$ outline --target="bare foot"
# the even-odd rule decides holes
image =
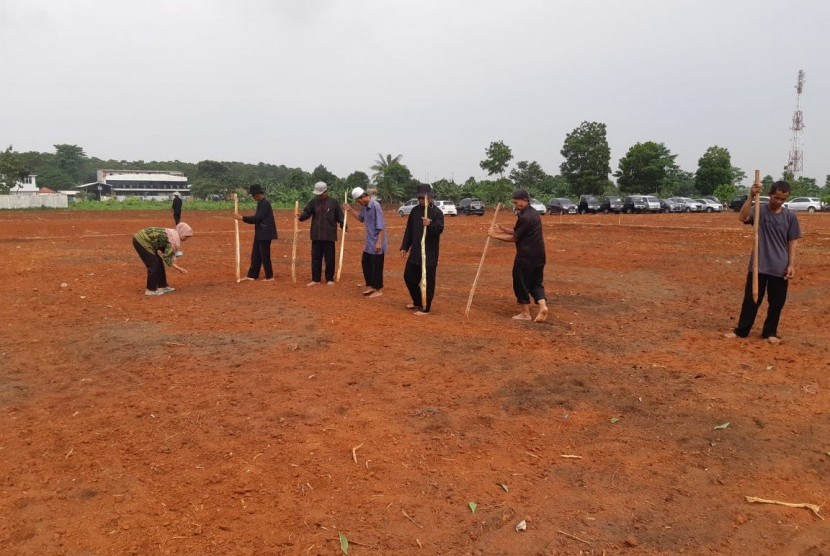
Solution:
[[[367,297],[373,298],[382,296],[383,294],[381,290],[376,290],[367,295],[369,296]]]
[[[426,316],[430,314],[429,312],[425,312],[420,310],[419,311],[415,311],[413,314],[416,316]]]
[[[370,288],[371,289],[364,290],[361,295],[368,296],[375,292],[375,290]]]
[[[253,281],[256,279],[249,277],[245,276],[240,279],[240,282],[249,281]]]
[[[532,320],[530,314],[521,313],[512,317],[513,320],[518,320],[527,321]]]
[[[541,308],[538,314],[534,320],[534,322],[540,323],[546,321],[548,313],[548,308],[546,307],[542,307],[544,308]]]
[[[724,333],[723,336],[725,338],[732,339],[737,338],[737,336],[734,332]]]
[[[405,305],[405,309],[410,309],[410,310],[415,308],[417,306],[413,305],[415,304],[409,303]]]
[[[782,340],[780,338],[773,336],[771,336],[766,339],[768,343],[775,345],[780,344]]]

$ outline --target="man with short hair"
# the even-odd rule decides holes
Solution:
[[[364,223],[366,234],[361,263],[365,282],[367,289],[363,291],[363,296],[374,297],[382,297],[384,259],[387,248],[386,227],[382,209],[379,203],[368,195],[366,191],[359,187],[355,187],[351,193],[352,198],[363,208],[359,211],[349,204],[344,204],[344,210],[348,210],[360,221]]]
[[[328,285],[334,285],[335,267],[335,246],[338,224],[342,229],[344,218],[344,214],[340,204],[329,196],[327,184],[321,181],[314,185],[313,193],[315,197],[310,201],[298,215],[298,221],[304,221],[311,218],[310,234],[311,240],[311,281],[307,286],[314,286],[321,283],[323,262],[325,259],[325,278]]]
[[[435,206],[432,200],[432,191],[429,184],[420,184],[417,189],[417,196],[419,203],[409,214],[400,250],[401,256],[407,258],[404,274],[404,280],[411,298],[411,303],[406,305],[406,309],[415,309],[414,315],[421,316],[429,314],[434,296],[436,275],[439,255],[440,237],[444,228],[444,216],[442,210]],[[422,265],[426,265],[426,306],[423,302],[420,285],[423,270]],[[421,260],[421,241],[423,237],[424,229],[426,229],[425,244],[426,261]]]
[[[530,206],[529,193],[524,189],[518,189],[512,193],[512,202],[517,215],[517,220],[513,230],[495,223],[490,229],[488,235],[498,240],[516,243],[516,255],[513,267],[513,290],[521,309],[520,313],[511,318],[517,320],[531,320],[530,301],[531,295],[539,307],[539,312],[533,322],[545,322],[548,311],[543,283],[546,255],[541,220],[538,212]]]
[[[781,340],[777,333],[780,315],[786,300],[789,281],[794,275],[795,252],[798,240],[802,235],[796,214],[782,205],[790,196],[790,184],[785,181],[777,181],[770,187],[768,204],[761,204],[759,211],[759,221],[757,225],[759,250],[758,261],[758,302],[753,299],[752,285],[754,260],[751,256],[745,287],[743,303],[737,325],[726,337],[748,337],[766,292],[768,299],[768,309],[761,336],[772,344],[778,344]],[[739,220],[746,224],[753,224],[754,218],[752,200],[762,193],[762,185],[758,183],[752,186],[751,193],[744,202],[739,212]]]
[[[246,276],[241,280],[250,281],[258,279],[261,268],[264,268],[265,281],[274,281],[270,250],[271,241],[277,239],[277,230],[272,207],[260,185],[255,184],[249,187],[249,192],[257,202],[256,213],[252,216],[241,216],[238,212],[233,214],[235,219],[255,226],[255,233],[251,255],[251,263]]]

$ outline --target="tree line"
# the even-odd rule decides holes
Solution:
[[[662,143],[654,141],[639,142],[631,146],[612,173],[605,123],[584,121],[566,136],[559,154],[564,158],[556,175],[548,174],[537,161],[520,160],[511,166],[514,156],[511,148],[502,141],[493,141],[485,150],[485,157],[478,165],[489,175],[485,180],[472,177],[460,183],[443,178],[431,183],[437,198],[457,201],[464,197],[478,197],[488,204],[504,201],[515,188],[526,188],[534,197],[544,200],[550,197],[576,197],[583,194],[604,195],[651,194],[661,197],[682,196],[693,197],[713,195],[727,202],[743,189],[746,172],[732,165],[728,148],[712,145],[700,156],[695,173],[684,171],[675,162],[677,156]],[[233,192],[243,192],[251,183],[262,186],[274,203],[285,205],[310,198],[312,185],[318,181],[326,181],[333,196],[341,198],[354,187],[374,188],[382,202],[395,203],[412,198],[419,183],[402,160],[402,155],[380,154],[369,167],[372,174],[357,170],[344,177],[336,176],[321,163],[311,171],[261,162],[257,164],[208,160],[192,163],[179,161],[107,160],[87,156],[82,147],[68,144],[55,144],[55,153],[17,152],[10,146],[0,153],[0,192],[7,192],[19,178],[37,173],[39,185],[57,190],[95,181],[97,169],[170,170],[183,172],[189,179],[191,195],[198,198],[229,198]],[[821,196],[830,190],[830,174],[826,177],[824,188],[820,188],[814,178],[800,177],[796,179],[784,169],[779,177],[765,176],[763,182],[768,185],[777,179],[787,179],[794,186],[792,195]],[[609,179],[609,174],[616,178],[616,184]]]

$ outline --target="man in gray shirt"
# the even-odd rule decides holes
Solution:
[[[802,236],[799,224],[795,214],[783,206],[790,194],[790,184],[785,181],[779,181],[772,184],[769,194],[770,198],[769,204],[760,206],[758,228],[759,255],[758,262],[758,302],[753,301],[752,282],[753,259],[750,260],[742,307],[737,326],[727,337],[748,337],[765,293],[768,299],[768,310],[761,336],[771,343],[777,344],[781,341],[778,335],[778,326],[781,312],[786,300],[789,281],[794,275],[794,266],[796,243]],[[752,199],[761,192],[762,184],[754,184],[751,192],[739,211],[739,219],[746,224],[752,224],[754,217],[752,213]]]

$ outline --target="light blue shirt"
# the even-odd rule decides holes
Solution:
[[[362,208],[360,214],[359,219],[364,223],[366,231],[366,237],[363,252],[370,254],[385,254],[387,250],[387,238],[385,232],[382,239],[382,247],[380,252],[375,252],[375,247],[380,231],[385,230],[385,221],[381,206],[376,200],[371,199],[368,205]]]

